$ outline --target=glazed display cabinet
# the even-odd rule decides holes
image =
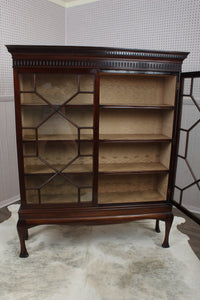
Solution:
[[[28,238],[28,229],[34,226],[44,224],[109,224],[149,218],[156,220],[156,230],[159,231],[159,220],[165,221],[166,227],[163,247],[168,247],[169,233],[173,218],[172,209],[172,198],[176,167],[177,145],[177,128],[179,121],[180,110],[179,97],[181,63],[188,53],[107,48],[54,46],[24,46],[8,45],[8,50],[13,57],[18,158],[21,199],[21,206],[19,212],[18,230],[21,246],[20,257],[28,256],[24,240]]]

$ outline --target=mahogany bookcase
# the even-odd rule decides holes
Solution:
[[[19,211],[19,220],[17,225],[21,247],[20,257],[28,257],[24,239],[28,239],[28,229],[34,226],[44,224],[105,224],[118,223],[147,218],[156,220],[156,231],[159,231],[159,220],[165,221],[165,236],[162,246],[168,247],[169,232],[173,221],[172,206],[172,199],[175,176],[178,141],[177,127],[180,120],[180,104],[179,97],[181,64],[189,53],[183,52],[172,52],[93,47],[49,46],[31,46],[9,45],[7,47],[13,58],[17,141],[21,204]]]

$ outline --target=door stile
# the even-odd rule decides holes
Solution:
[[[15,95],[15,101],[14,99],[15,105],[15,112],[16,132],[17,152],[18,164],[19,174],[19,178],[20,194],[21,205],[25,205],[26,203],[25,183],[24,180],[24,170],[22,141],[22,133],[21,116],[20,97],[20,90],[19,77],[18,70],[14,68],[13,75],[14,79]]]
[[[167,202],[171,204],[173,200],[174,187],[176,172],[177,164],[177,160],[176,160],[178,152],[179,142],[179,133],[178,129],[180,125],[181,119],[182,104],[181,102],[179,89],[180,87],[180,75],[176,73],[176,83],[175,102],[175,106],[174,115],[173,126],[172,139],[171,156],[170,169],[168,186],[167,195]]]
[[[94,131],[93,132],[93,204],[97,205],[98,201],[98,182],[99,162],[99,102],[100,82],[100,75],[99,70],[97,70],[95,76],[94,98],[93,120]]]

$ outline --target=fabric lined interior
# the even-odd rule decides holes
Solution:
[[[160,175],[154,174],[148,175],[142,174],[138,175],[124,175],[99,175],[99,187],[98,200],[100,204],[117,203],[143,202],[160,201],[166,200],[167,187],[168,183],[168,174],[158,174]]]
[[[175,100],[176,80],[176,76],[153,75],[115,74],[109,74],[103,73],[100,78],[100,104],[107,105],[111,104],[116,105],[172,105],[173,107]]]

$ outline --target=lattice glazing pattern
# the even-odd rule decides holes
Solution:
[[[20,83],[21,106],[22,118],[22,133],[24,162],[25,182],[27,203],[51,203],[74,202],[79,203],[87,201],[92,201],[92,176],[93,154],[92,150],[93,128],[93,120],[92,115],[94,87],[94,77],[91,75],[80,75],[74,74],[72,77],[67,74],[37,74],[21,74]]]
[[[176,180],[175,189],[175,201],[181,206],[188,206],[192,199],[183,200],[184,194],[188,194],[189,190],[195,187],[200,191],[200,178],[198,162],[196,160],[194,165],[194,146],[195,138],[197,141],[199,136],[200,118],[200,108],[199,104],[200,96],[200,72],[195,72],[193,73],[185,74],[183,80],[183,90],[182,95],[183,101],[185,105],[183,107],[183,117],[185,117],[185,124],[182,124],[179,130],[180,132],[180,148],[178,156],[178,163],[182,161],[185,165],[185,173],[187,172],[189,180],[189,184],[188,182],[181,183]],[[193,116],[192,120],[187,118],[186,112],[184,110],[188,105],[191,105]],[[181,176],[179,168],[178,168],[177,178],[178,180]]]

